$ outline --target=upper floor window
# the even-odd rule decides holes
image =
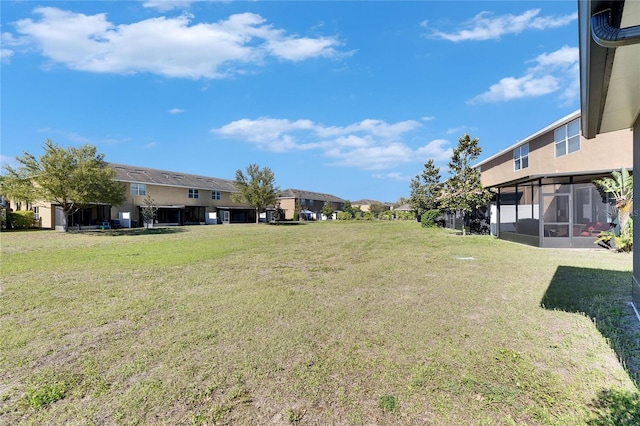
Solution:
[[[221,199],[221,195],[220,191],[212,191],[211,199],[214,200],[219,200]]]
[[[130,191],[131,195],[136,195],[145,196],[146,194],[146,186],[145,184],[131,183],[130,186]]]
[[[198,199],[199,197],[199,193],[198,189],[191,189],[191,187],[188,191],[188,198],[193,199]]]
[[[515,171],[523,169],[528,167],[529,144],[528,143],[514,149],[513,153],[514,161],[514,169]]]
[[[580,150],[580,119],[577,119],[559,128],[554,131],[555,153],[556,158]]]

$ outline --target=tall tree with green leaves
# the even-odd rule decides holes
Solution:
[[[421,175],[417,175],[411,180],[410,187],[411,191],[408,203],[417,214],[421,215],[429,210],[434,210],[439,208],[439,197],[441,196],[442,186],[440,173],[440,169],[436,167],[433,160],[429,159],[424,165],[424,169]]]
[[[259,215],[261,211],[266,209],[266,207],[275,205],[279,188],[275,186],[275,178],[274,174],[270,168],[266,167],[262,169],[256,164],[250,164],[246,169],[246,175],[240,170],[236,171],[234,184],[239,193],[231,195],[234,201],[247,204],[255,209],[256,213],[256,223],[259,223]]]
[[[323,205],[323,207],[321,211],[322,214],[327,217],[327,220],[331,220],[332,219],[334,210],[333,209],[329,201],[325,201]]]
[[[88,205],[98,203],[113,205],[121,205],[125,200],[125,186],[115,180],[115,172],[104,159],[104,154],[97,154],[96,147],[90,145],[64,148],[47,139],[43,145],[44,153],[38,158],[27,152],[15,158],[20,165],[15,169],[7,164],[4,168],[7,173],[3,181],[3,185],[18,193],[26,194],[34,200],[41,200],[55,203],[61,206],[63,213],[63,230],[68,231],[68,217],[79,209]]]
[[[442,208],[452,211],[457,211],[461,212],[463,216],[484,205],[491,199],[492,195],[489,191],[482,186],[480,176],[480,171],[472,166],[472,163],[476,161],[480,155],[482,150],[478,143],[479,139],[477,137],[473,139],[466,133],[458,140],[458,146],[453,152],[452,158],[448,165],[451,177],[445,182],[440,201]],[[463,223],[462,230],[464,236],[466,231]]]
[[[151,196],[148,191],[146,196],[143,200],[142,211],[143,221],[148,229],[153,226],[154,219],[156,218],[157,208],[155,201]]]

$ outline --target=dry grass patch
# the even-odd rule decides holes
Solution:
[[[616,335],[618,324],[631,322],[624,281],[630,281],[631,257],[602,251],[541,250],[478,236],[459,237],[442,230],[424,230],[414,223],[383,222],[375,223],[320,223],[294,227],[255,225],[186,227],[162,232],[2,233],[0,412],[3,423],[186,424],[563,424],[607,424],[609,417],[632,411],[639,374],[633,365],[638,334],[631,326]],[[593,286],[604,279],[607,285]]]

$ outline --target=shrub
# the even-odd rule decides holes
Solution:
[[[25,229],[32,228],[35,224],[35,216],[33,211],[18,211],[10,213],[11,223],[14,229]]]
[[[415,212],[409,211],[400,211],[396,212],[396,218],[399,220],[414,220],[415,218]]]
[[[365,212],[362,217],[364,221],[365,220],[372,220],[374,217],[372,213],[370,212]]]
[[[394,216],[394,213],[391,211],[383,211],[385,212],[381,212],[378,214],[378,218],[381,220],[392,220]]]
[[[440,210],[435,209],[431,209],[433,210],[429,210],[422,214],[421,219],[421,223],[423,227],[433,227],[437,226],[437,222],[436,221],[441,214]]]
[[[337,219],[340,220],[349,220],[353,219],[353,216],[351,214],[351,213],[344,211],[341,211],[337,212]]]

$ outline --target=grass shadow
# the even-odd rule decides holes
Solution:
[[[640,389],[640,325],[631,304],[631,292],[632,272],[561,266],[556,271],[541,301],[541,306],[546,309],[583,314],[591,318],[598,330],[607,340],[638,389]],[[594,417],[587,423],[592,426],[609,425],[640,425],[640,391],[632,392],[611,389],[602,391],[592,403]]]
[[[148,228],[128,228],[105,230],[100,230],[92,231],[93,235],[97,235],[112,236],[116,237],[121,236],[132,236],[155,235],[161,235],[181,233],[187,230],[183,227],[179,227],[176,226],[172,227],[157,227],[146,229]]]

